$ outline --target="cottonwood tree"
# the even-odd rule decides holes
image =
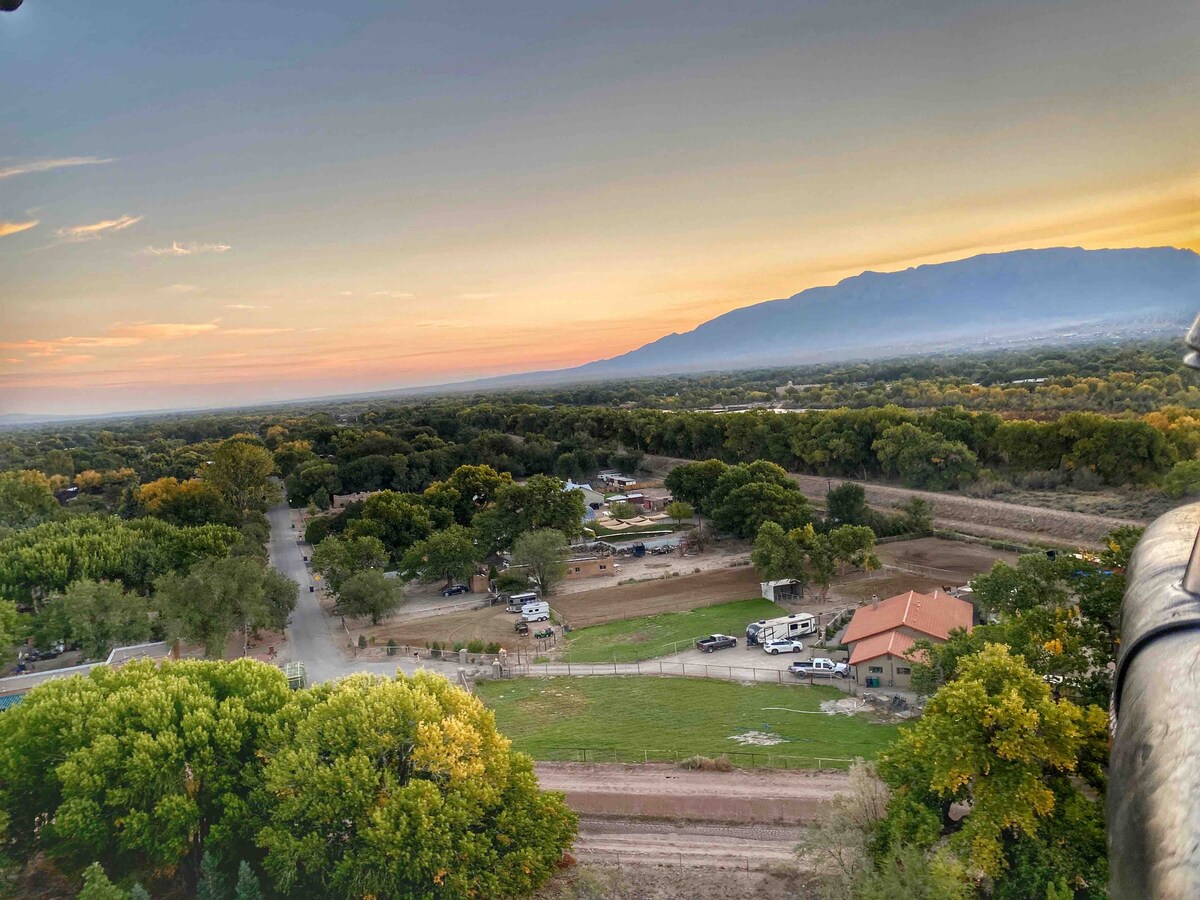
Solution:
[[[172,477],[164,477],[137,487],[132,492],[134,514],[151,515],[178,526],[192,526],[210,523],[235,524],[237,519],[221,493],[211,484],[196,478],[181,481]]]
[[[691,504],[697,509],[706,513],[711,512],[706,505],[718,482],[729,468],[724,462],[714,459],[682,464],[671,470],[664,479],[664,484],[671,492],[673,497]]]
[[[321,541],[314,549],[312,556],[313,569],[324,578],[330,590],[335,593],[339,592],[343,584],[356,573],[371,569],[382,569],[388,561],[388,551],[378,538],[370,536],[341,537],[332,534]]]
[[[87,581],[73,582],[62,594],[51,596],[38,622],[38,631],[44,641],[61,640],[68,644],[79,643],[86,659],[104,659],[114,646],[141,643],[149,640],[153,634],[150,600],[143,595],[125,590],[120,583]]]
[[[1100,897],[1106,883],[1102,802],[1078,786],[1080,781],[1090,784],[1090,792],[1103,790],[1103,766],[1107,758],[1107,714],[1099,706],[1081,707],[1066,700],[1054,700],[1044,679],[1004,645],[990,644],[958,662],[956,676],[929,700],[923,714],[878,761],[879,773],[892,790],[887,817],[881,827],[880,852],[893,852],[906,845],[930,850],[947,835],[949,848],[999,884],[1011,867],[1018,869],[1021,889],[1029,892],[1004,896],[1046,896],[1048,886],[1065,882]],[[968,805],[969,813],[957,824],[949,817],[950,805],[955,803]]]
[[[430,582],[444,578],[447,586],[471,574],[483,555],[476,543],[473,531],[459,525],[453,525],[413,545],[404,556],[400,565],[400,571],[408,577]]]
[[[522,534],[514,544],[512,557],[515,565],[524,566],[538,585],[543,595],[550,595],[567,574],[568,542],[563,534],[553,529],[539,529]]]
[[[270,477],[276,470],[274,458],[264,447],[234,438],[223,442],[214,449],[209,460],[199,468],[198,477],[215,488],[239,516],[248,512],[265,510],[275,493]]]
[[[60,508],[52,490],[49,478],[40,471],[32,470],[0,472],[0,526],[23,528],[36,524],[49,518]]]
[[[556,478],[535,474],[523,485],[513,483],[501,485],[491,506],[474,515],[473,525],[485,550],[495,552],[510,549],[518,535],[539,528],[550,528],[561,532],[569,539],[582,533],[585,504],[582,492],[577,490],[565,490],[563,482]]]
[[[509,741],[497,733],[493,716],[478,698],[453,686],[441,676],[420,672],[410,678],[357,675],[298,694],[281,717],[256,800],[266,815],[255,841],[264,853],[263,865],[281,894],[350,900],[368,896],[512,897],[531,893],[548,879],[575,835],[576,818],[559,795],[540,792],[528,756],[511,751]]]
[[[826,517],[831,525],[869,525],[870,513],[866,501],[865,490],[861,485],[851,482],[846,482],[827,492],[826,499]]]
[[[843,525],[827,533],[818,532],[811,523],[786,531],[777,522],[764,522],[759,530],[751,556],[752,562],[762,577],[769,580],[792,579],[803,585],[814,584],[819,588],[820,599],[824,600],[832,581],[844,566],[871,571],[880,568],[881,564],[874,552],[875,534],[868,526]]]
[[[359,617],[368,616],[372,625],[376,625],[402,605],[404,598],[403,586],[397,578],[388,578],[381,569],[368,569],[352,576],[344,582],[338,592],[337,609],[338,614]]]
[[[7,819],[7,849],[26,858],[42,852],[67,869],[77,871],[92,860],[103,859],[112,877],[159,877],[183,871],[194,884],[201,855],[206,849],[223,858],[237,858],[262,823],[250,797],[261,784],[266,730],[275,727],[280,712],[293,698],[281,670],[248,659],[232,663],[131,661],[118,669],[100,666],[85,677],[55,680],[36,687],[15,707],[0,715],[0,819]]]
[[[257,628],[284,629],[297,601],[298,585],[285,576],[245,556],[200,562],[186,576],[168,575],[156,582],[155,598],[168,638],[204,645],[206,656],[217,658],[223,656],[230,633],[237,629],[247,633]]]

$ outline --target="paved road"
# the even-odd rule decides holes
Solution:
[[[343,651],[344,639],[339,641],[330,627],[331,623],[320,607],[316,594],[309,591],[313,581],[303,559],[304,551],[298,543],[298,529],[293,529],[293,514],[285,502],[272,507],[268,512],[271,528],[269,555],[271,566],[300,584],[299,599],[288,628],[288,646],[291,659],[304,663],[309,684],[334,680],[359,671],[390,675],[398,669],[410,674],[417,668],[411,661],[383,660],[359,660],[351,658]],[[430,661],[421,666],[454,678],[457,673],[457,666]]]

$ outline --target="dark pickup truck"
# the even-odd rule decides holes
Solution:
[[[696,649],[711,653],[716,650],[734,647],[737,647],[737,638],[732,636],[720,634],[716,634],[697,640],[695,643]]]

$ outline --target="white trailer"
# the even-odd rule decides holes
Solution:
[[[761,620],[749,624],[746,629],[747,645],[762,645],[774,640],[796,639],[802,636],[816,633],[818,626],[816,617],[805,612],[767,620]]]
[[[523,606],[521,610],[521,619],[527,622],[535,622],[548,621],[550,618],[550,608],[548,602],[542,601],[540,602],[528,603]]]

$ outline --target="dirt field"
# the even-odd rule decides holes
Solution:
[[[1145,525],[1144,521],[964,497],[950,493],[936,493],[858,481],[865,488],[867,501],[873,508],[891,512],[896,505],[919,496],[932,504],[935,523],[939,528],[999,540],[1025,544],[1098,547],[1105,534],[1122,525]],[[794,478],[807,497],[822,505],[827,490],[841,485],[844,479],[794,474]],[[690,460],[658,456],[647,456],[644,463],[647,469],[661,475]]]
[[[562,874],[538,896],[543,899],[590,896],[644,900],[720,900],[749,896],[779,900],[812,896],[793,851],[818,805],[845,787],[845,773],[768,773],[738,770],[729,773],[688,771],[668,766],[604,766],[569,764],[538,764],[537,773],[543,789],[564,791],[569,805],[581,815],[580,829],[574,853],[581,865]]]
[[[617,582],[632,579],[638,580],[660,578],[665,574],[692,574],[697,569],[708,571],[727,568],[740,561],[749,560],[751,541],[728,539],[710,543],[702,554],[683,557],[673,554],[660,556],[648,555],[642,558],[622,557],[617,560],[618,574],[611,579],[594,578],[566,581],[560,586],[558,593],[563,596],[570,594],[590,592],[609,586],[616,586]]]
[[[568,804],[582,815],[701,821],[761,825],[798,825],[811,822],[820,804],[846,788],[848,775],[844,772],[816,771],[768,771],[739,769],[729,772],[692,771],[661,764],[625,765],[603,765],[568,763],[537,763],[536,772],[543,789],[565,792]]]

